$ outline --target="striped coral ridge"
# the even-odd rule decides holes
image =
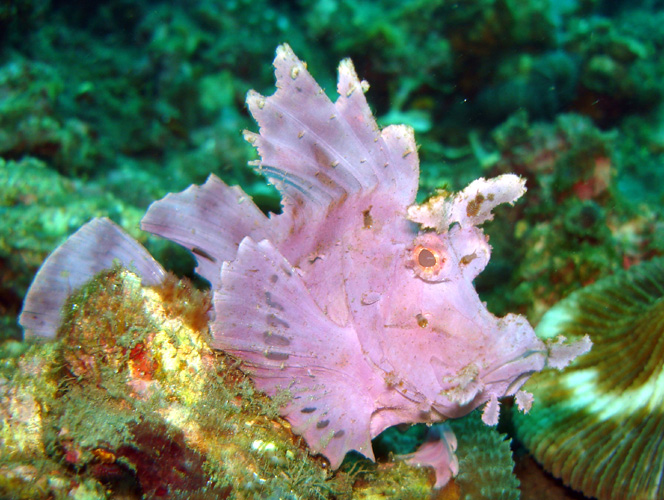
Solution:
[[[516,417],[519,437],[543,466],[572,487],[601,500],[651,500],[664,498],[664,304],[664,259],[658,259],[635,267],[576,292],[556,306],[543,319],[537,333],[547,336],[562,334],[572,337],[589,334],[594,344],[592,350],[562,374],[549,372],[538,374],[526,385],[534,394],[537,404],[530,415]]]

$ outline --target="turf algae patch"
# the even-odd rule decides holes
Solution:
[[[601,500],[651,500],[664,498],[664,361],[664,259],[655,259],[611,276],[572,294],[551,309],[543,318],[537,329],[538,335],[549,339],[561,334],[572,338],[589,334],[593,343],[592,350],[581,357],[563,373],[549,371],[535,375],[525,387],[535,394],[536,403],[529,415],[515,416],[519,437],[539,462],[554,475],[572,487]]]

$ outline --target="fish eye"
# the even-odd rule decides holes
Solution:
[[[424,233],[420,235],[414,240],[413,246],[407,250],[406,261],[406,267],[410,268],[414,271],[415,275],[425,281],[432,282],[444,281],[450,270],[448,250],[443,242],[438,236]]]
[[[438,259],[438,257],[431,249],[421,247],[419,250],[417,257],[417,261],[420,266],[426,268],[430,268],[436,266]]]

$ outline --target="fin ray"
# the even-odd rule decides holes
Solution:
[[[257,148],[261,158],[257,163],[259,171],[264,171],[269,178],[295,178],[299,187],[337,199],[381,186],[382,190],[390,193],[395,203],[404,209],[415,200],[419,171],[419,163],[412,129],[404,126],[392,126],[380,131],[364,96],[366,82],[360,82],[350,60],[343,61],[339,68],[338,99],[333,104],[306,69],[305,64],[296,57],[289,46],[284,44],[278,48],[274,63],[277,82],[277,92],[268,98],[251,91],[247,98],[248,107],[261,128],[259,134],[247,132],[245,136]],[[303,197],[302,191],[276,181],[275,185],[283,194],[287,213],[289,205],[297,204]],[[322,217],[326,212],[316,205],[327,207],[327,201],[307,206],[308,217]]]
[[[250,235],[258,239],[266,238],[271,234],[268,223],[270,219],[262,213],[249,197],[238,186],[230,187],[214,175],[210,175],[207,181],[202,186],[194,185],[179,193],[171,193],[164,198],[151,204],[141,223],[142,229],[175,242],[191,251],[198,263],[196,272],[210,282],[213,288],[217,286],[223,261],[234,259],[237,246],[244,236]]]

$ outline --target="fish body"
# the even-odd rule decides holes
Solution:
[[[420,170],[412,128],[401,125],[379,129],[363,95],[369,85],[359,80],[349,60],[340,63],[337,102],[331,102],[287,45],[279,46],[275,60],[277,92],[268,98],[250,91],[247,105],[260,126],[260,133],[245,132],[245,138],[257,147],[261,159],[255,165],[283,195],[283,213],[265,216],[239,188],[230,188],[213,175],[204,186],[196,186],[151,205],[141,227],[188,247],[199,260],[198,272],[212,283],[215,319],[211,323],[214,346],[238,357],[259,388],[272,395],[288,390],[290,397],[282,412],[313,450],[326,456],[336,469],[349,449],[373,458],[370,439],[394,424],[439,421],[462,416],[486,402],[485,421],[495,425],[498,415],[498,398],[516,393],[531,373],[543,369],[548,351],[524,318],[512,315],[497,319],[481,302],[471,282],[490,260],[490,245],[478,225],[492,218],[491,209],[500,203],[512,203],[525,192],[524,181],[513,175],[477,180],[457,195],[442,194],[421,205],[414,205]]]
[[[210,282],[213,295],[212,345],[237,357],[258,388],[273,396],[288,395],[282,413],[313,451],[324,455],[336,469],[348,451],[355,450],[373,459],[371,439],[390,426],[402,423],[437,422],[459,417],[484,404],[483,421],[492,426],[498,422],[500,397],[514,395],[517,406],[527,412],[533,397],[520,389],[530,375],[548,366],[561,368],[591,347],[587,336],[571,345],[558,338],[543,344],[523,317],[510,314],[500,319],[489,312],[474,289],[473,280],[489,262],[491,249],[480,225],[493,217],[491,210],[498,204],[515,202],[525,191],[524,181],[514,174],[476,180],[459,193],[440,193],[421,205],[415,204],[419,175],[417,150],[412,129],[398,124],[379,129],[365,99],[366,82],[360,81],[349,59],[340,63],[337,101],[330,100],[287,45],[281,45],[275,60],[277,92],[268,98],[251,91],[246,101],[261,130],[244,133],[262,158],[254,164],[282,194],[283,212],[266,216],[239,187],[230,187],[213,175],[202,186],[193,186],[152,203],[141,223],[143,229],[187,247],[198,260],[197,272]],[[138,273],[146,284],[156,284],[166,272],[138,243],[108,219],[94,219],[73,235],[45,261],[29,289],[20,319],[27,336],[55,337],[68,294],[117,260]],[[435,467],[439,487],[457,472],[454,436],[450,428],[441,429],[407,460]]]

